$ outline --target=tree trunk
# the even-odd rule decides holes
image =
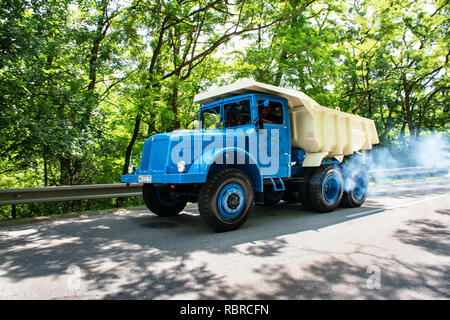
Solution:
[[[47,187],[48,185],[48,161],[46,155],[44,155],[44,186]]]
[[[138,133],[139,133],[140,125],[142,120],[141,118],[141,114],[138,112],[137,116],[136,116],[133,134],[131,139],[127,147],[125,157],[125,161],[122,173],[124,175],[128,174],[128,168],[130,164],[132,150],[137,139]],[[121,206],[123,202],[123,198],[117,198],[116,204],[116,208],[122,207]]]
[[[399,141],[402,141],[404,139],[405,133],[406,124],[408,123],[404,122],[403,123],[400,133],[399,137]]]
[[[149,69],[149,75],[147,83],[145,87],[148,91],[149,88],[158,86],[160,84],[155,84],[155,71],[157,68],[157,63],[159,55],[160,55],[166,29],[166,25],[169,21],[169,17],[167,15],[161,25],[157,44],[154,49]],[[128,167],[130,164],[131,153],[137,138],[141,124],[142,118],[140,111],[138,110],[136,115],[134,129],[132,137],[130,141],[126,150],[125,156],[125,160],[122,172],[124,175],[128,173]],[[120,206],[121,200],[119,200],[118,206]]]
[[[60,185],[71,185],[72,178],[71,165],[71,159],[61,155],[60,160]]]
[[[109,27],[109,22],[105,19],[108,5],[105,1],[103,9],[102,16],[98,18],[97,25],[97,30],[96,37],[93,41],[89,57],[89,83],[87,89],[87,95],[86,108],[83,115],[84,121],[84,127],[88,128],[90,123],[90,118],[92,110],[96,102],[93,98],[95,93],[97,78],[98,64],[98,60],[101,42],[104,40],[107,31]],[[62,156],[60,160],[61,170],[61,184],[64,185],[83,184],[83,161],[79,158],[70,156],[66,157]]]
[[[410,102],[410,91],[405,76],[403,76],[402,79],[403,83],[404,99],[404,107],[406,114],[406,120],[408,125],[409,133],[410,137],[413,137],[415,133],[415,129],[412,117],[412,110]]]
[[[369,79],[369,73],[370,71],[369,66],[369,62],[367,62],[366,65],[366,71],[365,80],[367,93],[367,97],[368,113],[370,117],[372,115],[371,96],[371,91]]]
[[[124,175],[128,174],[128,168],[130,164],[131,154],[134,145],[137,139],[140,127],[141,121],[142,121],[141,114],[138,112],[137,116],[136,116],[133,134],[129,144],[126,150],[124,168],[123,166],[123,171],[122,171]]]
[[[281,53],[280,58],[278,65],[277,73],[275,74],[274,85],[276,86],[280,86],[283,74],[283,65],[285,62],[287,58],[287,53],[285,49],[283,49]],[[265,79],[260,79],[263,80]]]
[[[173,130],[176,130],[180,128],[180,123],[178,119],[178,96],[179,90],[178,85],[179,84],[175,83],[173,88],[172,105],[172,110],[174,115]]]

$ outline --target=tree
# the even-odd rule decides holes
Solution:
[[[172,1],[165,3],[156,3],[144,1],[140,9],[152,13],[145,16],[139,15],[143,18],[140,22],[148,32],[152,41],[151,54],[146,81],[142,85],[145,95],[142,101],[148,103],[138,108],[136,112],[133,134],[126,150],[123,173],[126,174],[130,161],[131,151],[136,141],[142,119],[143,109],[156,106],[148,100],[157,100],[163,82],[172,78],[177,79],[172,82],[172,96],[170,117],[173,129],[179,127],[177,98],[178,94],[178,81],[183,81],[189,78],[195,68],[202,63],[222,45],[226,43],[231,39],[249,33],[268,28],[289,20],[298,15],[314,1],[309,0],[299,3],[272,1],[262,1],[250,2],[242,0],[232,4],[227,1],[219,0],[211,0],[209,1]],[[254,18],[256,12],[260,13],[259,19]]]

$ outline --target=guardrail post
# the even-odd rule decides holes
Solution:
[[[116,208],[120,208],[123,202],[124,198],[118,197],[120,198],[117,198],[116,202],[116,206],[115,206]]]
[[[16,213],[16,205],[14,204],[12,204],[12,218],[15,219],[17,218]]]

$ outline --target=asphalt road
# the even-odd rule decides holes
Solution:
[[[240,229],[232,232],[216,234],[204,225],[195,206],[190,206],[176,218],[161,218],[150,214],[145,210],[84,218],[75,218],[20,226],[0,228],[0,299],[279,299],[450,299],[450,177],[445,179],[403,183],[373,187],[363,208],[342,209],[326,214],[316,214],[305,210],[299,205],[286,205],[282,203],[273,208],[256,207],[245,225]]]

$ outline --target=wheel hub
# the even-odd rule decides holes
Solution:
[[[330,176],[324,181],[323,190],[323,195],[325,199],[326,202],[331,203],[335,202],[337,199],[339,195],[339,191],[340,189],[338,180],[334,176]]]
[[[357,176],[354,183],[355,185],[353,193],[355,198],[358,200],[362,199],[365,194],[366,194],[367,190],[367,184],[365,179],[361,176]]]
[[[244,189],[239,185],[235,183],[230,183],[222,188],[222,189],[219,193],[217,201],[218,210],[223,217],[230,219],[237,217],[241,213],[244,208],[245,204],[245,196]]]
[[[234,193],[230,195],[229,196],[227,202],[229,208],[232,210],[236,209],[239,205],[240,199],[239,200],[239,195],[235,193]]]

